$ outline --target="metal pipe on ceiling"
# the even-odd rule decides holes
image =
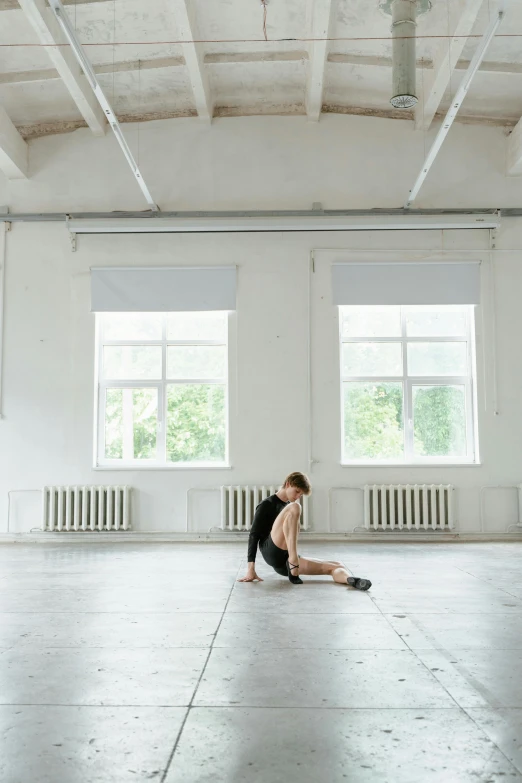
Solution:
[[[10,213],[0,207],[0,222],[63,222],[71,233],[221,233],[254,232],[358,231],[405,230],[498,229],[502,217],[522,217],[522,209],[507,209],[501,210],[490,208],[408,210],[403,209],[349,210],[305,210],[186,212],[88,212],[66,213]]]
[[[393,0],[391,5],[392,15],[392,65],[393,95],[390,101],[395,108],[402,109],[408,109],[416,105],[418,101],[416,93],[416,30],[417,0]]]

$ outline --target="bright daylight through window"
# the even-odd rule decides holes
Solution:
[[[342,464],[367,463],[409,464],[414,463],[472,463],[476,461],[475,409],[474,306],[340,306],[340,337],[342,440]]]
[[[228,365],[227,360],[228,316],[226,312],[205,312],[140,313],[106,313],[97,315],[97,396],[98,416],[97,439],[97,464],[104,466],[212,466],[228,464]]]

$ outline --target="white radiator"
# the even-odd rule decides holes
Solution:
[[[262,500],[277,492],[280,487],[270,486],[221,486],[221,526],[222,530],[239,531],[248,531],[251,526],[256,507]],[[301,530],[308,530],[309,514],[308,496],[302,496],[301,501],[302,508],[301,521]]]
[[[42,520],[42,530],[47,531],[95,531],[128,530],[130,526],[130,486],[48,486],[43,489]]]
[[[437,530],[448,531],[454,528],[453,499],[454,486],[450,485],[419,485],[365,485],[364,490],[364,524],[367,529],[380,531],[410,529],[430,531]]]

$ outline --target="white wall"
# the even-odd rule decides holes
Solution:
[[[181,531],[185,529],[187,489],[233,483],[279,482],[289,470],[309,470],[314,487],[312,502],[314,528],[325,530],[328,488],[376,482],[455,483],[460,530],[478,531],[480,486],[522,482],[521,352],[522,219],[505,219],[495,252],[497,333],[494,346],[487,232],[407,232],[324,234],[81,236],[74,254],[63,224],[14,223],[7,240],[3,390],[3,416],[0,425],[0,530],[7,530],[7,493],[11,490],[10,530],[39,526],[37,494],[20,493],[48,484],[127,483],[135,487],[134,527],[142,531]],[[481,466],[453,468],[343,468],[339,465],[340,427],[336,309],[331,305],[329,270],[331,254],[316,250],[316,272],[309,278],[310,250],[333,247],[343,251],[396,250],[447,253],[448,257],[484,258],[484,304],[477,319],[479,417]],[[239,266],[238,309],[232,320],[231,431],[231,470],[92,471],[94,352],[94,318],[89,309],[89,266],[147,264],[235,264]],[[401,206],[420,166],[428,138],[413,131],[408,123],[326,115],[317,126],[298,118],[252,118],[217,120],[210,128],[193,119],[145,124],[140,129],[140,165],[155,198],[163,209],[305,209],[320,200],[327,209]],[[82,130],[72,134],[30,142],[31,180],[0,184],[0,203],[8,203],[12,212],[91,211],[146,208],[111,136],[99,140]],[[522,207],[522,181],[504,176],[507,138],[501,129],[455,126],[422,192],[418,207]],[[516,519],[516,496],[514,490],[485,495],[485,528],[499,532]],[[345,531],[362,522],[360,492],[333,492],[332,529]],[[308,333],[311,317],[312,437],[309,442]],[[497,359],[499,416],[493,414],[493,359]],[[209,514],[199,523],[203,529],[219,521]],[[135,145],[137,127],[125,129]]]

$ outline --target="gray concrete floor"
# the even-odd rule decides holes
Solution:
[[[359,593],[317,576],[296,587],[258,563],[264,583],[237,584],[245,563],[245,544],[79,544],[0,545],[0,783],[122,783],[126,781],[308,783],[392,783],[522,781],[522,548],[520,544],[301,544],[302,554],[344,560],[356,575],[367,576],[374,582],[370,593]]]

